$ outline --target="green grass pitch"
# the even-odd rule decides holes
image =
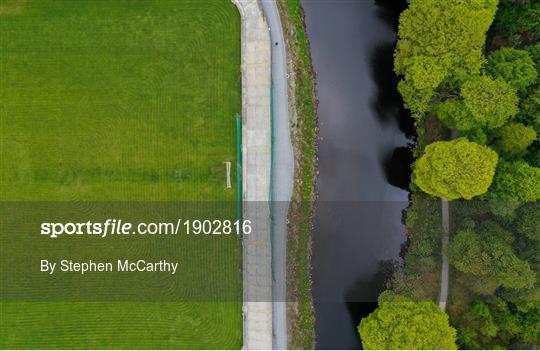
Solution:
[[[236,164],[236,127],[234,117],[241,109],[240,60],[240,16],[230,0],[0,0],[0,201],[210,201],[236,201],[236,175],[232,166],[232,189],[226,189],[224,160]],[[221,302],[0,302],[0,348],[63,348],[86,349],[136,348],[239,348],[242,344],[241,301]],[[231,250],[229,268],[239,270],[241,263],[241,243],[235,239],[224,247]],[[203,250],[224,249],[209,243]],[[181,259],[189,260],[190,253],[183,249]],[[242,278],[239,272],[237,284],[240,296]]]

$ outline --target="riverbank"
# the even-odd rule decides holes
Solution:
[[[295,169],[293,193],[289,211],[289,221],[287,241],[287,297],[288,305],[287,309],[289,349],[312,349],[314,345],[314,317],[311,290],[310,263],[312,242],[311,235],[313,224],[314,203],[316,196],[316,158],[317,124],[316,107],[317,103],[314,85],[314,73],[312,67],[308,40],[305,30],[303,11],[299,0],[282,0],[277,1],[282,21],[287,48],[288,59],[289,89],[292,139],[295,156]]]
[[[409,199],[409,205],[405,212],[405,225],[407,233],[407,241],[402,250],[402,255],[404,264],[396,271],[390,284],[394,292],[417,300],[438,302],[440,287],[440,277],[442,257],[441,244],[441,233],[443,232],[441,206],[439,200],[424,193],[411,181],[410,187],[411,193]],[[431,143],[444,139],[448,135],[435,115],[427,115],[417,119],[415,123],[416,138],[412,153],[416,159],[423,154],[425,147]]]

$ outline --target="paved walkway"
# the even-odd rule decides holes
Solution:
[[[442,255],[441,274],[440,292],[439,299],[439,306],[442,310],[446,310],[447,303],[448,299],[449,281],[449,265],[448,258],[446,255],[446,251],[449,244],[450,230],[450,217],[449,200],[441,199],[442,230],[443,228],[441,255]],[[459,132],[457,129],[453,129],[451,133],[451,140],[455,139],[459,137]]]
[[[274,338],[273,345],[274,349],[287,349],[286,285],[287,227],[289,204],[292,195],[294,166],[294,159],[289,126],[287,67],[286,54],[286,48],[280,16],[275,0],[261,0],[262,7],[270,28],[272,43],[272,73],[273,95],[273,155],[272,178],[272,217],[273,241],[272,245],[273,251],[273,322]]]
[[[442,254],[441,276],[440,291],[439,302],[439,306],[442,310],[446,309],[447,300],[448,296],[449,274],[449,268],[448,259],[446,254],[446,250],[448,246],[449,242],[449,204],[448,200],[441,199],[442,225],[443,230],[442,241],[441,256]]]
[[[232,0],[239,10],[242,21],[241,47],[242,65],[242,115],[243,127],[242,131],[243,143],[242,147],[243,157],[243,205],[244,219],[252,221],[252,234],[243,237],[243,281],[244,349],[272,349],[272,293],[270,223],[271,112],[270,103],[271,75],[271,45],[268,27],[257,0]]]

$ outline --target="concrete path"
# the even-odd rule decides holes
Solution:
[[[449,243],[449,204],[448,200],[441,199],[441,203],[442,225],[443,230],[442,241],[441,256],[442,254],[441,276],[440,291],[439,302],[439,306],[442,310],[446,309],[447,300],[448,296],[449,276],[449,268],[448,259],[445,253],[447,247]]]
[[[289,204],[292,195],[294,167],[294,161],[289,125],[287,68],[286,51],[282,26],[276,2],[275,0],[261,0],[262,7],[271,31],[272,47],[272,73],[273,95],[273,154],[272,177],[272,219],[273,241],[272,245],[273,257],[273,328],[274,332],[273,347],[280,350],[287,349],[288,342],[287,333],[286,300],[286,265],[287,223]]]
[[[244,349],[272,349],[272,289],[270,223],[271,108],[270,103],[271,79],[271,45],[268,27],[259,4],[257,0],[232,0],[239,10],[241,16],[242,96],[242,127],[243,179],[243,211],[244,219],[252,221],[252,234],[243,236],[243,283]]]
[[[450,229],[450,216],[449,201],[441,198],[441,204],[442,226],[443,231],[441,253],[442,257],[441,274],[440,292],[439,301],[439,306],[442,310],[446,310],[447,300],[448,300],[449,280],[449,266],[448,259],[445,253],[449,243]],[[451,140],[458,138],[460,133],[457,129],[453,129],[451,133]]]

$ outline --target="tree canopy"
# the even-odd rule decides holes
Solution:
[[[493,20],[497,6],[498,0],[459,0],[449,1],[427,0],[410,0],[408,9],[401,13],[399,31],[399,40],[396,48],[395,61],[395,70],[397,74],[404,76],[398,87],[409,109],[422,112],[426,110],[436,88],[446,79],[464,80],[468,76],[479,73],[484,61],[482,50],[486,32]]]
[[[473,129],[478,126],[478,125],[473,118],[462,101],[458,99],[448,99],[434,105],[433,110],[437,115],[440,121],[444,123],[449,129],[458,129],[461,131],[467,131]]]
[[[536,150],[530,153],[527,157],[527,161],[531,166],[540,168],[540,149],[536,149]]]
[[[470,79],[463,83],[461,90],[461,96],[463,97],[465,105],[471,114],[473,119],[482,127],[493,128],[498,128],[505,124],[508,119],[515,116],[518,111],[517,105],[519,100],[514,89],[507,83],[500,79],[493,79],[487,76],[479,76]]]
[[[528,46],[524,48],[529,54],[532,59],[535,63],[537,71],[537,72],[540,71],[540,42],[536,43]]]
[[[528,263],[518,258],[513,251],[509,242],[503,238],[496,231],[501,229],[496,226],[490,226],[488,230],[484,230],[479,233],[472,231],[461,231],[456,234],[449,245],[447,253],[450,263],[461,272],[468,273],[476,277],[479,284],[475,285],[477,289],[485,293],[492,293],[497,287],[502,286],[507,288],[520,289],[530,288],[534,285],[535,279],[535,274]]]
[[[540,206],[537,202],[534,202],[523,205],[518,211],[518,215],[516,221],[516,228],[519,233],[532,240],[540,240]]]
[[[526,306],[508,301],[496,296],[491,296],[484,301],[480,300],[474,302],[465,314],[469,324],[460,330],[460,340],[465,349],[487,349],[484,345],[488,345],[494,349],[508,349],[511,344],[515,345],[516,339],[521,339],[534,345],[540,344],[540,333],[539,329],[540,321],[540,304],[536,301],[527,304]]]
[[[363,319],[358,327],[364,349],[458,349],[455,342],[456,336],[456,330],[449,325],[448,316],[437,306],[432,301],[415,302],[401,298],[389,298],[384,293],[379,300],[379,307],[367,317]]]
[[[455,268],[463,272],[469,273],[478,276],[486,275],[489,271],[490,260],[488,256],[483,256],[483,249],[482,238],[472,231],[468,230],[462,231],[453,236],[451,244],[449,245],[447,254]]]
[[[479,128],[474,128],[476,129],[469,130],[461,133],[461,135],[469,140],[469,141],[474,142],[478,144],[485,145],[488,143],[488,137],[486,133],[483,129]]]
[[[494,134],[495,138],[494,145],[495,150],[501,155],[508,158],[523,157],[526,153],[528,147],[536,140],[537,134],[533,128],[517,122],[511,122],[496,130]]]
[[[534,89],[525,97],[521,103],[521,107],[519,115],[519,120],[528,125],[534,127],[537,132],[540,132],[540,85]]]
[[[449,0],[406,0],[411,5],[401,16],[395,58],[395,72],[401,78],[397,88],[416,119],[417,144],[414,150],[416,161],[413,166],[411,207],[407,210],[407,224],[410,240],[404,259],[404,266],[394,277],[391,289],[416,300],[431,299],[440,292],[440,254],[447,255],[454,270],[448,310],[452,323],[458,330],[457,344],[464,349],[535,349],[540,343],[540,280],[538,276],[540,229],[540,115],[540,0]],[[378,320],[391,324],[398,318],[386,311],[377,318],[371,315],[370,346],[380,348],[401,348],[404,342],[389,343],[402,335]],[[444,252],[440,253],[441,219],[443,208],[436,204],[437,199],[429,194],[449,200],[478,198],[478,201],[453,201],[448,209],[452,220],[450,243]],[[457,136],[467,141],[440,141],[452,139]],[[495,12],[496,18],[493,24],[488,25]],[[385,332],[388,328],[393,335],[389,337]],[[417,342],[408,347],[418,349]],[[368,332],[359,328],[362,336]],[[489,36],[484,36],[489,26]]]
[[[534,167],[522,160],[510,162],[503,161],[498,164],[493,183],[490,189],[490,196],[494,198],[506,201],[535,201],[540,199],[540,168]]]
[[[498,157],[494,151],[487,147],[471,142],[464,138],[460,138],[450,141],[441,141],[433,143],[427,146],[424,153],[415,164],[414,181],[422,190],[429,194],[450,200],[461,198],[470,199],[486,192],[491,184],[494,175]]]
[[[500,78],[507,82],[519,92],[525,92],[527,88],[536,81],[537,75],[535,64],[527,51],[510,48],[503,48],[489,54],[487,59],[488,63],[486,69],[489,74],[495,78]]]
[[[494,23],[494,28],[497,32],[504,33],[511,44],[518,46],[525,42],[531,41],[536,41],[540,39],[540,27],[538,24],[538,19],[540,16],[540,8],[536,0],[529,1],[527,0],[501,0],[496,19]]]

